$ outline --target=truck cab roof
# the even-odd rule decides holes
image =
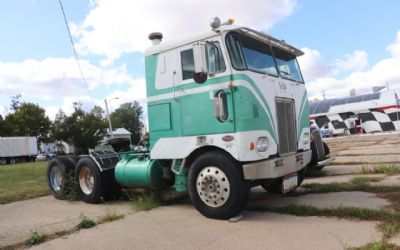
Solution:
[[[263,32],[258,31],[245,27],[238,26],[232,25],[224,25],[215,30],[203,33],[198,34],[193,36],[182,39],[172,40],[167,42],[163,42],[159,44],[148,48],[145,52],[145,56],[153,55],[156,54],[189,44],[199,41],[207,40],[222,33],[226,33],[232,31],[249,36],[278,48],[282,49],[298,57],[305,54],[300,50],[291,45],[287,44],[284,40],[280,40],[273,37]]]

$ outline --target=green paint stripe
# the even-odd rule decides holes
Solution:
[[[307,96],[307,91],[305,90],[303,95],[301,108],[299,113],[298,122],[298,139],[299,141],[301,136],[300,134],[301,130],[309,126],[309,108]]]
[[[266,108],[270,119],[269,120],[271,126],[273,130],[273,134],[272,135],[276,143],[277,141],[277,135],[274,118],[271,111],[267,101],[266,100],[264,96],[258,87],[255,83],[249,76],[242,74],[236,74],[232,75],[232,77],[233,80],[242,80],[246,81],[251,84],[263,102]]]
[[[277,143],[277,136],[275,124],[274,120],[274,116],[273,116],[267,101],[266,101],[264,96],[255,83],[251,78],[244,74],[233,74],[231,75],[227,75],[213,78],[208,80],[203,84],[200,85],[194,82],[183,85],[177,86],[176,85],[175,90],[185,90],[197,88],[201,86],[205,86],[220,83],[227,82],[235,80],[243,80],[249,83],[254,89],[261,99],[265,106],[267,110],[267,114],[269,115],[269,119],[270,125],[273,129],[272,136]],[[147,84],[147,88],[148,92],[147,93],[148,97],[156,96],[163,94],[171,93],[174,89],[173,87],[162,89],[154,89],[155,84],[150,81],[150,84]]]

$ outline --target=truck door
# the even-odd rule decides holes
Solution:
[[[180,52],[180,61],[182,78],[182,82],[179,88],[180,95],[179,100],[181,106],[182,136],[228,133],[234,132],[234,117],[233,94],[229,87],[230,80],[229,77],[230,73],[225,64],[226,61],[221,50],[220,41],[213,41],[207,45],[208,57],[208,68],[211,73],[206,82],[202,84],[198,84],[193,81],[194,66],[193,53],[193,46],[189,45],[182,48]]]

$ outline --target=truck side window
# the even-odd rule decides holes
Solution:
[[[235,34],[231,34],[227,36],[227,40],[228,50],[231,57],[232,64],[234,67],[235,68],[239,70],[245,70],[246,68],[246,66],[244,60],[243,55],[240,49],[241,47],[239,40],[236,36]]]
[[[220,42],[210,42],[212,43],[208,43],[207,47],[208,59],[208,70],[210,74],[214,74],[216,73],[225,71],[226,68],[224,60],[219,43]]]
[[[193,49],[189,49],[187,50],[181,51],[181,58],[182,76],[182,80],[191,79],[193,78],[194,70],[194,62]]]

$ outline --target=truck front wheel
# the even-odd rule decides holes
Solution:
[[[85,158],[80,159],[77,166],[75,173],[75,178],[78,185],[78,196],[85,202],[94,204],[99,202],[102,194],[101,189],[102,191],[102,180],[100,171],[94,162],[88,157],[83,157]]]
[[[195,160],[190,168],[188,178],[189,195],[192,202],[198,211],[206,217],[217,219],[228,219],[238,214],[244,207],[247,201],[249,192],[249,185],[244,181],[242,171],[239,165],[223,153],[215,152],[209,152],[202,155]]]

